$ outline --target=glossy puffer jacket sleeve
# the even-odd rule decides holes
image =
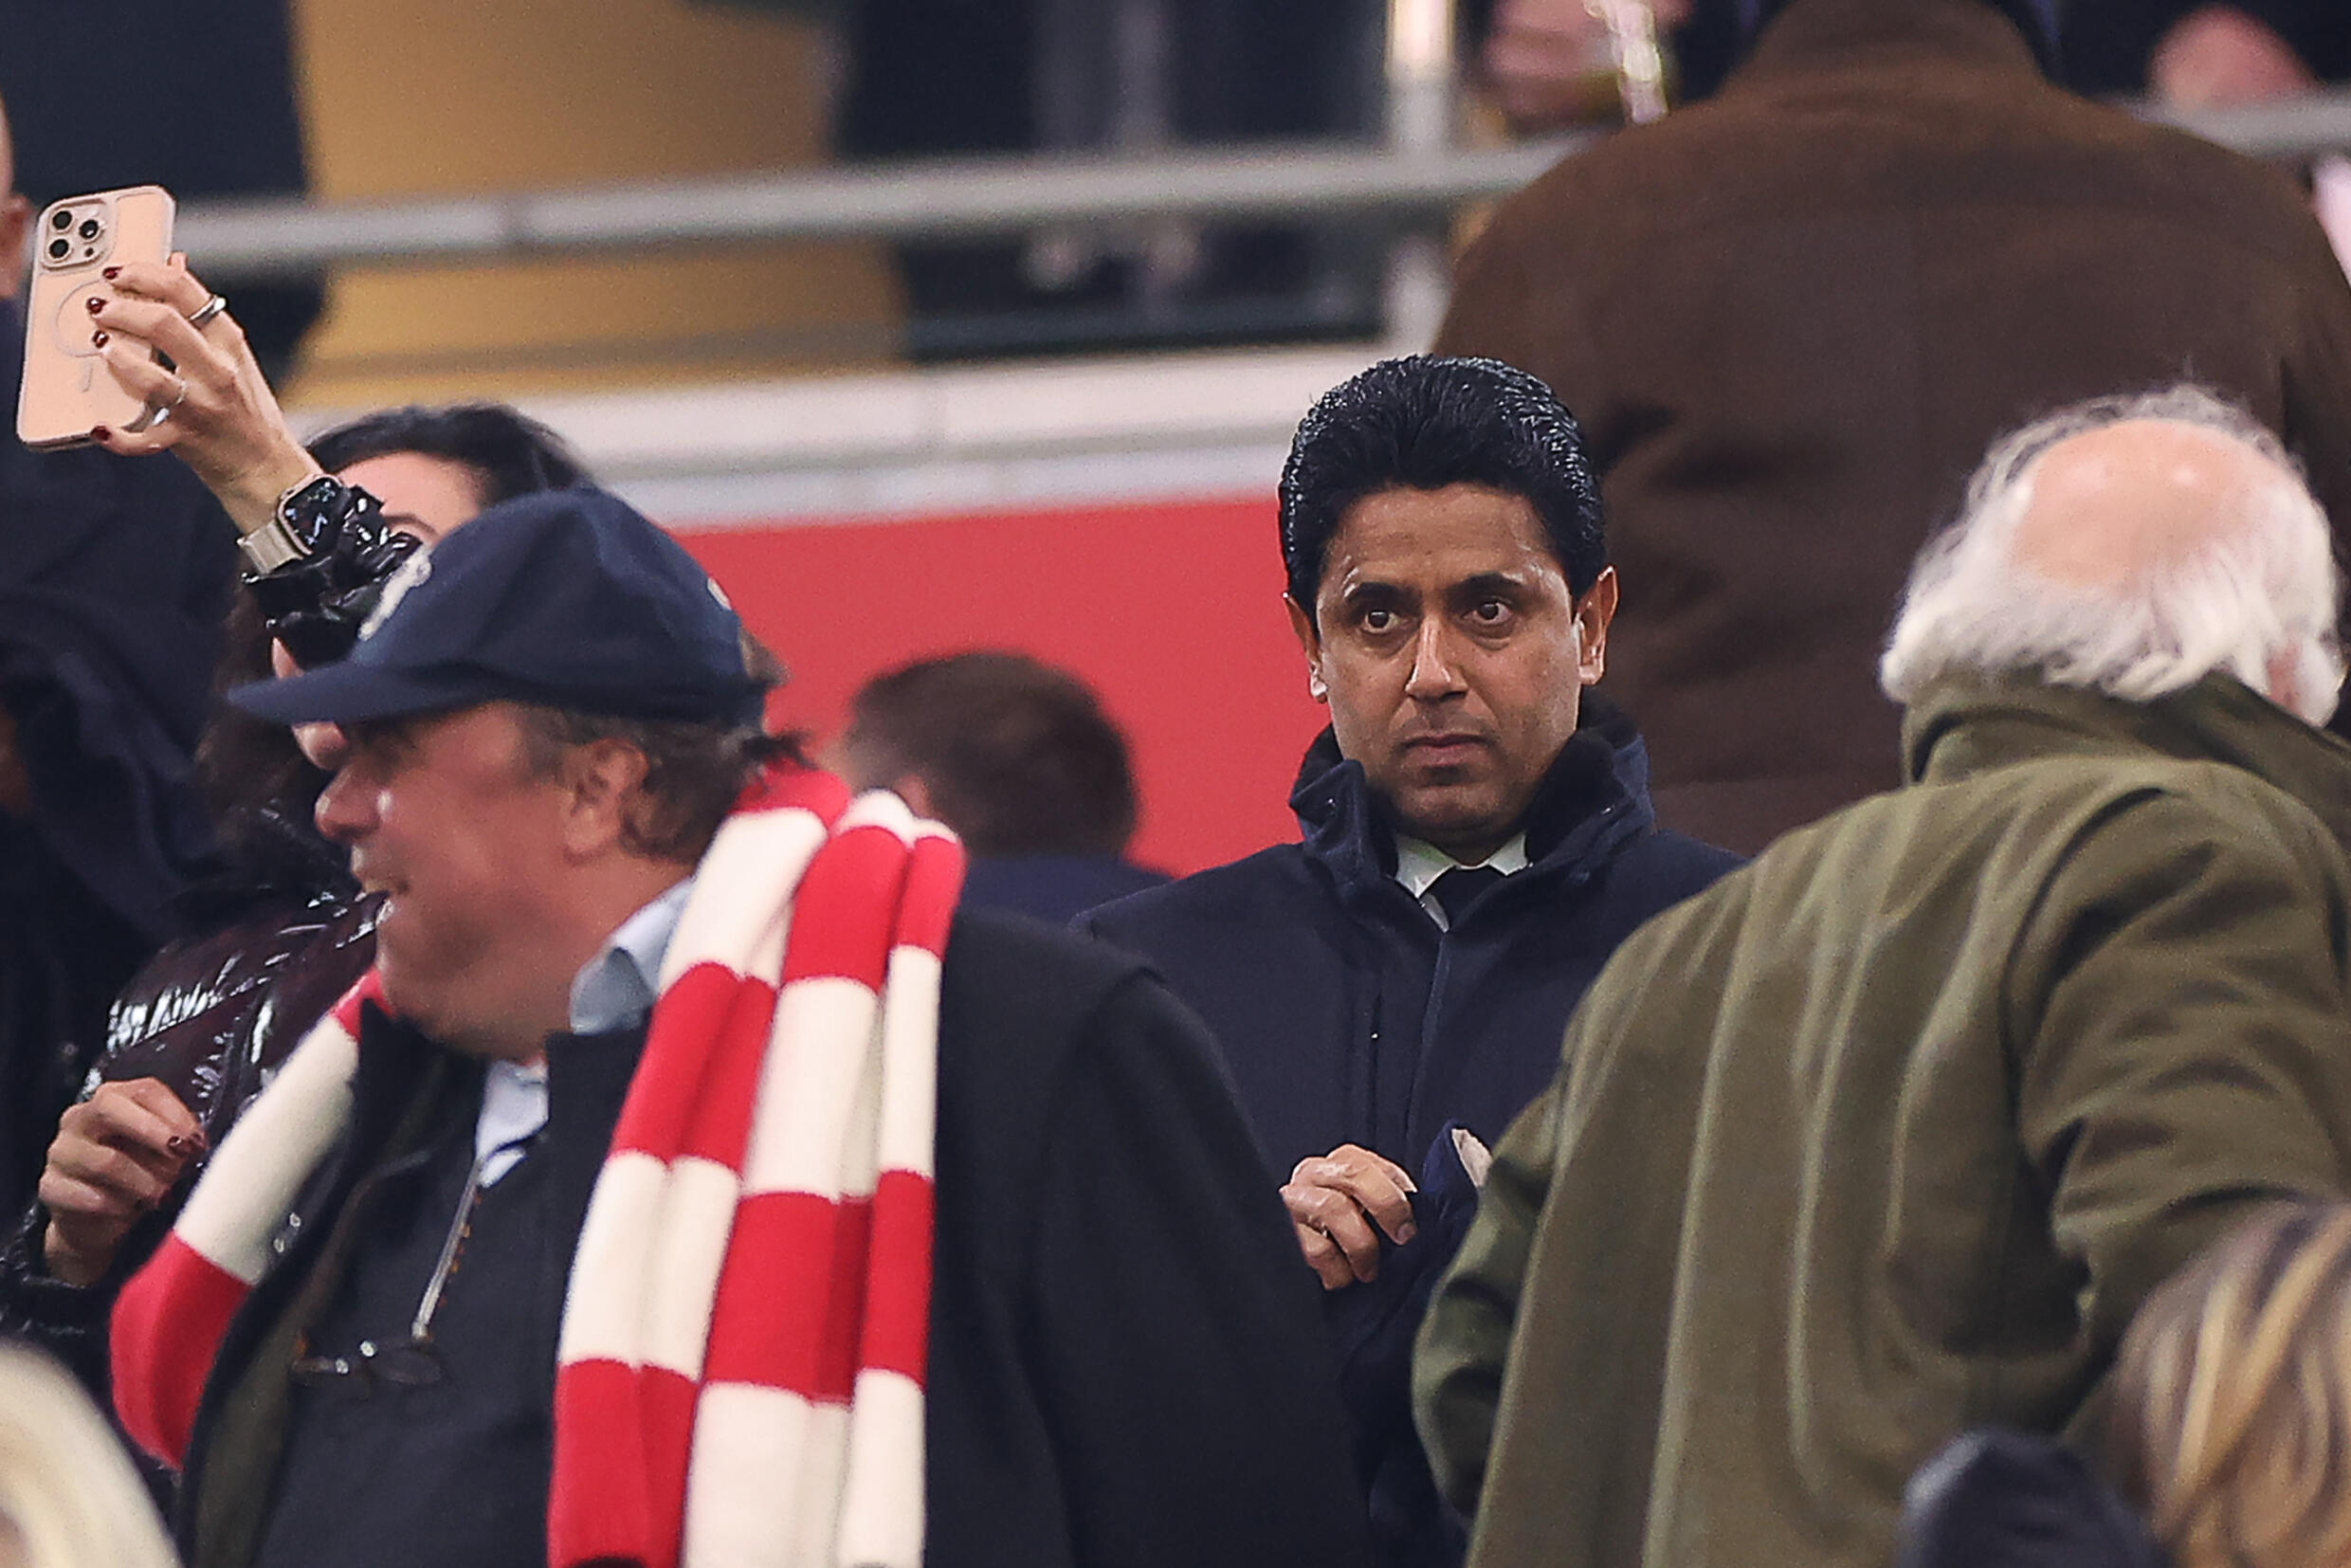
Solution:
[[[107,1048],[85,1086],[85,1097],[104,1082],[154,1079],[162,1083],[197,1115],[210,1148],[216,1146],[280,1062],[372,962],[377,903],[346,884],[272,894],[247,906],[242,919],[165,947],[127,985],[114,1007]],[[50,1279],[41,1251],[48,1215],[37,1203],[17,1221],[0,1256],[0,1336],[37,1342],[57,1356],[101,1399],[106,1386],[106,1325],[117,1288],[161,1242],[201,1165],[197,1165],[161,1206],[131,1231],[106,1278],[85,1288]]]

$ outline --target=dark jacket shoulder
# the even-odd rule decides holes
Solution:
[[[992,1054],[992,1071],[1027,1061],[1043,1067],[1072,1046],[1071,1031],[1113,992],[1148,972],[1140,960],[1095,943],[1085,942],[1043,921],[1003,910],[966,907],[955,916],[941,971],[941,1054],[972,1048],[963,1030],[976,1028]],[[997,1051],[1010,1053],[1011,1061],[993,1060]]]
[[[962,898],[963,908],[986,908],[1026,915],[1061,926],[1085,909],[1168,881],[1168,876],[1111,855],[1039,854],[993,857],[974,856],[968,865]]]
[[[1205,1029],[1138,959],[1024,918],[968,910],[956,917],[941,979],[927,1497],[933,1568],[1015,1562],[1105,1568],[1319,1568],[1360,1563],[1364,1545],[1333,1369],[1317,1317],[1315,1292]]]

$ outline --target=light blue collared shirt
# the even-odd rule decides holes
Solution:
[[[692,885],[691,878],[683,880],[629,917],[576,975],[571,989],[568,1027],[575,1033],[604,1032],[632,1025],[647,1015],[656,997],[660,970]],[[545,1124],[548,1115],[546,1066],[543,1059],[527,1064],[500,1060],[488,1064],[475,1141],[483,1186],[492,1185],[522,1158],[527,1141]]]
[[[577,974],[571,988],[569,1027],[574,1033],[597,1033],[624,1028],[645,1018],[656,999],[660,970],[693,884],[687,877],[630,915]]]

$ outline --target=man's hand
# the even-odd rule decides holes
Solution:
[[[1281,1191],[1303,1253],[1327,1291],[1374,1280],[1379,1270],[1382,1233],[1398,1245],[1410,1241],[1415,1232],[1409,1194],[1417,1190],[1406,1171],[1366,1148],[1347,1143],[1327,1156],[1301,1160]]]
[[[37,1194],[51,1216],[44,1240],[45,1263],[52,1279],[84,1287],[104,1277],[131,1226],[163,1200],[205,1144],[199,1122],[183,1103],[157,1079],[103,1083],[90,1099],[66,1110],[49,1151]]]

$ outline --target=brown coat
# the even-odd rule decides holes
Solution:
[[[2044,82],[2014,27],[1979,0],[1794,0],[1718,98],[1567,160],[1508,202],[1466,257],[1438,350],[1503,357],[1544,378],[1584,423],[1605,475],[1613,553],[1625,579],[1608,684],[1649,737],[1660,819],[1683,831],[1752,853],[1776,833],[1898,780],[1897,711],[1875,688],[1875,658],[1919,544],[1955,510],[1965,476],[1996,432],[2067,401],[2192,376],[2243,402],[2297,447],[2338,523],[2351,524],[2351,291],[2291,181],[2214,146],[2092,105]]]

